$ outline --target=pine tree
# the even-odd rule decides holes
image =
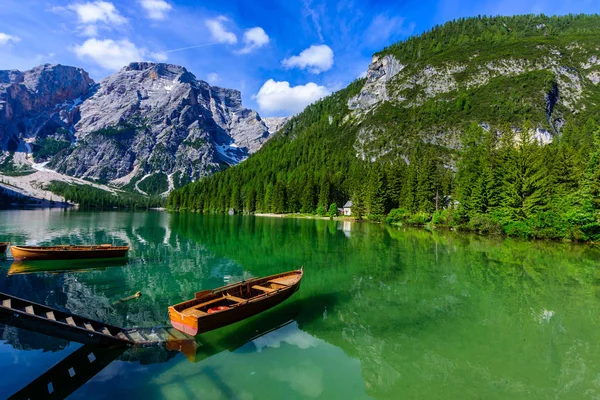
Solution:
[[[273,212],[278,213],[282,213],[286,212],[286,185],[282,181],[278,181],[275,186],[273,191],[272,208]]]
[[[331,188],[330,183],[327,177],[323,177],[320,188],[319,195],[318,205],[321,206],[326,209],[330,203],[330,197],[331,193],[330,192]]]
[[[595,210],[600,210],[600,129],[597,128],[594,139],[594,151],[591,153],[585,174],[583,185],[583,192],[586,197],[588,197]]]
[[[389,165],[386,180],[388,184],[388,200],[389,204],[386,208],[390,209],[399,207],[401,197],[402,193],[402,189],[404,184],[406,165],[404,161],[401,159]]]
[[[369,214],[376,216],[383,216],[386,211],[385,206],[387,197],[385,176],[382,165],[376,162],[372,166],[370,170],[367,187],[367,206]]]
[[[418,148],[411,157],[410,162],[406,169],[406,178],[401,191],[400,206],[405,208],[411,212],[416,212],[418,208],[418,204],[416,198],[416,194],[418,182],[418,170],[417,166],[420,161]]]
[[[418,173],[416,195],[417,210],[425,212],[434,212],[435,207],[436,196],[439,200],[439,188],[437,184],[439,181],[437,160],[432,151],[427,151],[420,161],[420,165],[418,169]]]
[[[544,194],[545,180],[541,147],[533,135],[531,125],[526,124],[519,134],[518,143],[515,144],[513,132],[504,132],[501,155],[501,167],[503,175],[501,204],[512,220],[521,220],[531,216],[542,209],[545,201]]]
[[[315,202],[316,194],[314,185],[311,180],[307,180],[302,193],[301,198],[301,207],[300,212],[305,213],[313,213],[315,210]]]
[[[263,207],[262,207],[265,212],[272,212],[273,210],[273,198],[274,186],[271,182],[266,186],[265,193],[263,203]]]
[[[353,216],[359,220],[364,216],[366,211],[365,206],[365,192],[363,183],[357,183],[355,186],[354,192],[352,196],[352,206],[351,211]]]

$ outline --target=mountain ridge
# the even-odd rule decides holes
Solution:
[[[261,147],[273,135],[258,113],[242,106],[240,91],[212,86],[196,77],[184,67],[165,63],[134,62],[96,83],[80,68],[48,64],[23,72],[13,70],[0,72],[0,144],[4,151],[0,158],[0,164],[5,171],[30,169],[34,163],[42,163],[62,174],[112,185],[146,194],[160,194],[242,161]],[[139,188],[142,183],[146,190]]]

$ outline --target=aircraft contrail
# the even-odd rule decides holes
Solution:
[[[185,50],[195,48],[197,48],[209,46],[221,43],[219,42],[215,42],[211,43],[196,45],[180,48],[165,51],[162,53],[170,53]]]

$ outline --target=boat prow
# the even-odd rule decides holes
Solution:
[[[291,296],[299,289],[303,275],[303,269],[301,269],[261,278],[255,278],[236,283],[212,290],[207,290],[196,293],[195,298],[169,307],[169,317],[173,327],[189,335],[193,336],[219,328],[245,319],[276,306]]]

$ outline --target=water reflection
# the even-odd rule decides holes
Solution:
[[[215,367],[211,359],[224,357],[257,355],[284,347],[290,347],[299,350],[308,350],[318,347],[329,346],[324,342],[301,330],[297,321],[288,318],[298,310],[297,306],[284,310],[279,310],[271,315],[265,314],[238,324],[236,328],[228,327],[220,334],[206,335],[197,338],[195,346],[168,346],[164,348],[111,348],[86,345],[82,346],[16,392],[10,399],[43,398],[64,398],[71,395],[84,395],[75,392],[90,380],[105,381],[105,376],[95,380],[96,375],[106,368],[109,376],[114,375],[109,364],[116,360],[121,363],[138,363],[146,366],[173,362],[176,354],[174,350],[183,351],[187,360],[199,366],[192,368],[180,363],[166,370],[153,380],[161,387],[169,386],[175,373],[177,377],[177,385],[180,389],[187,385],[186,381],[192,377],[206,379],[226,398],[236,397],[237,389],[230,386],[229,372]],[[309,365],[297,361],[289,364],[283,369],[274,368],[270,374],[272,378],[287,384],[303,396],[316,397],[324,393],[324,366]],[[198,385],[192,385],[186,388],[191,395],[198,390]],[[153,398],[161,397],[160,390],[149,395]],[[119,372],[122,364],[114,366]],[[90,392],[84,388],[83,392]]]
[[[70,214],[50,214],[32,230],[16,220],[0,226],[0,240],[62,241],[69,238],[100,242],[105,238],[117,238],[133,247],[127,266],[76,272],[15,274],[0,280],[0,290],[124,327],[163,325],[167,306],[206,288],[212,288],[250,276],[262,276],[304,266],[306,273],[301,290],[282,305],[256,318],[200,336],[193,347],[182,349],[186,356],[166,349],[124,353],[97,376],[73,394],[76,398],[111,392],[138,397],[194,397],[335,398],[396,398],[400,393],[409,398],[580,398],[598,391],[596,369],[600,355],[600,345],[593,340],[600,326],[600,271],[597,267],[600,252],[592,247],[555,243],[527,243],[483,238],[475,236],[321,220],[304,220],[152,213]],[[62,355],[66,342],[44,341],[14,330],[5,335],[16,348],[46,348]],[[112,303],[141,289],[141,299],[116,305]],[[9,270],[9,262],[0,267]]]
[[[93,269],[102,271],[108,268],[121,267],[128,265],[128,259],[92,259],[88,260],[44,260],[34,261],[30,260],[16,261],[12,262],[6,274],[11,275],[37,273],[54,273],[77,272],[88,272]]]

